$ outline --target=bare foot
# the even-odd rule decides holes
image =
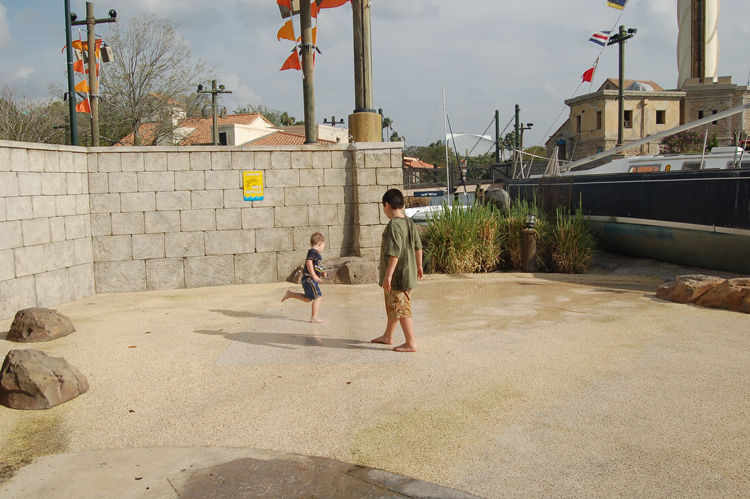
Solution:
[[[313,318],[311,318],[310,321],[312,323],[322,323],[325,321],[319,318],[315,317]]]
[[[403,344],[393,348],[394,351],[399,352],[416,352],[417,350],[416,346],[409,346],[409,345],[405,343]]]
[[[384,336],[386,335],[384,335],[377,338],[371,340],[372,343],[377,343],[389,345],[392,345],[393,343],[392,339],[389,339]]]
[[[283,302],[290,298],[292,294],[293,293],[289,290],[287,290],[285,296],[283,297],[281,301]]]

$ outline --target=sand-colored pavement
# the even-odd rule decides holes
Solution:
[[[654,296],[659,279],[633,276],[491,274],[465,277],[430,276],[413,292],[417,354],[399,354],[368,341],[381,333],[385,322],[381,290],[376,286],[325,286],[320,325],[307,323],[310,307],[294,300],[280,303],[287,283],[94,296],[56,308],[74,322],[77,333],[48,343],[22,345],[0,340],[0,355],[17,348],[36,348],[69,361],[87,375],[91,388],[85,395],[46,411],[15,411],[0,406],[0,463],[12,470],[38,456],[106,449],[176,447],[262,450],[324,457],[384,470],[486,497],[749,497],[750,485],[750,315],[664,302]],[[0,486],[2,497],[34,497],[32,463]],[[150,497],[144,477],[131,497]],[[11,321],[0,321],[0,330],[6,331]]]

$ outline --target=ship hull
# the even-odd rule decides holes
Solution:
[[[576,209],[579,205],[590,218],[590,223],[603,249],[617,253],[708,269],[750,274],[750,169],[730,169],[633,174],[574,175],[536,179],[511,179],[504,182],[511,199],[537,200],[547,213],[554,213],[556,208]]]

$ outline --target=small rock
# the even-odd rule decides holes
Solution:
[[[33,410],[50,408],[70,400],[87,391],[89,387],[86,377],[76,368],[68,363],[65,359],[48,356],[41,351],[28,349],[30,350],[11,350],[5,358],[0,374],[0,404],[13,409]]]
[[[750,313],[750,278],[738,278],[727,280],[709,290],[695,302],[697,305],[711,308],[718,308],[741,312]]]
[[[706,293],[713,288],[725,282],[727,280],[718,277],[705,275],[684,275],[678,277],[673,281],[660,286],[657,290],[657,297],[662,299],[680,303],[694,303]]]
[[[345,284],[370,284],[378,282],[378,274],[375,262],[368,260],[353,260],[347,262],[339,268],[337,273],[340,283]]]
[[[70,319],[54,310],[41,308],[27,308],[17,312],[11,326],[6,339],[10,341],[25,343],[49,341],[66,336],[76,331]]]

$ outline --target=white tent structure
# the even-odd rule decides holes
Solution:
[[[488,152],[494,151],[495,147],[495,142],[491,137],[486,135],[466,134],[446,134],[446,141],[449,148],[454,149],[454,140],[455,142],[455,148],[460,156],[465,156],[468,150],[470,156],[477,156],[486,154]]]

